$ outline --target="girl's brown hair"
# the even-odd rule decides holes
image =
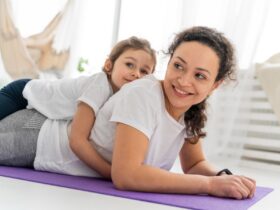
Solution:
[[[149,54],[152,58],[154,62],[154,66],[153,67],[152,72],[154,72],[156,64],[156,52],[151,46],[149,41],[145,39],[136,37],[137,36],[133,36],[129,38],[121,41],[120,41],[114,46],[109,55],[108,58],[112,63],[112,69],[113,67],[115,62],[119,57],[122,54],[126,51],[130,49],[139,50],[143,50]],[[104,69],[103,67],[103,71],[108,72]]]

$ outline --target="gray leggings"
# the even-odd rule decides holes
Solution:
[[[8,116],[0,121],[0,165],[14,166],[27,167],[33,167],[33,163],[36,155],[37,140],[39,133],[40,129],[42,125],[47,118],[35,110],[23,109]]]

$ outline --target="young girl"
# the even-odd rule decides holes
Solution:
[[[154,71],[156,60],[155,51],[151,48],[150,43],[146,40],[135,37],[132,37],[128,39],[121,41],[115,45],[104,65],[103,72],[94,75],[90,77],[80,77],[76,79],[61,79],[56,81],[38,80],[23,79],[12,82],[0,90],[0,104],[1,108],[0,113],[0,120],[9,115],[19,110],[24,109],[28,106],[28,108],[34,108],[46,116],[51,119],[67,119],[72,118],[76,108],[77,99],[83,95],[90,95],[97,100],[95,103],[104,102],[112,92],[116,92],[122,85],[133,80],[148,74]],[[114,66],[116,61],[117,63],[115,68]],[[136,60],[132,57],[136,56]]]
[[[106,177],[110,177],[110,166],[97,154],[88,140],[89,134],[95,120],[95,116],[99,109],[108,98],[125,84],[129,82],[142,77],[153,72],[155,67],[156,61],[155,51],[151,47],[147,40],[132,37],[118,43],[112,50],[104,65],[103,72],[94,75],[90,77],[80,77],[76,79],[63,79],[54,81],[36,80],[19,80],[3,88],[1,92],[0,100],[2,116],[8,115],[20,109],[25,109],[28,100],[28,108],[33,108],[37,110],[27,110],[21,114],[17,114],[18,118],[8,117],[0,121],[1,126],[0,143],[2,149],[6,148],[6,141],[12,151],[20,150],[14,153],[12,152],[5,158],[5,151],[1,152],[1,162],[10,159],[13,165],[24,166],[32,166],[36,149],[37,136],[38,138],[38,151],[43,150],[45,146],[39,147],[44,144],[42,139],[46,139],[51,144],[61,153],[57,158],[62,159],[57,165],[49,162],[47,167],[51,168],[51,171],[79,175],[72,166],[76,164],[77,156],[88,166],[82,165],[87,170],[89,175],[93,172],[87,166],[92,167],[92,163],[99,173]],[[12,130],[16,129],[14,134],[11,134],[7,128],[9,119],[14,119],[15,128],[11,127]],[[95,163],[103,163],[100,170]],[[22,96],[22,89],[23,94],[27,101]],[[42,129],[40,128],[44,121]]]

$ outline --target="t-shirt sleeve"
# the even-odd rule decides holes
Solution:
[[[56,81],[40,80],[33,80],[27,83],[24,89],[23,93],[24,97],[28,100],[28,104],[27,108],[33,108],[43,114],[50,119],[72,119],[77,109],[77,104],[82,101],[89,105],[94,111],[96,113],[99,109],[104,103],[112,94],[106,75],[102,73],[88,77],[84,77],[55,80]]]
[[[55,80],[57,81],[38,80],[33,80],[27,83],[24,89],[23,93],[24,97],[28,100],[28,104],[27,108],[33,108],[46,116],[51,119],[66,119],[73,115],[74,109],[72,97],[76,94],[75,85],[74,85],[76,81],[73,79]]]
[[[135,128],[145,134],[148,139],[150,139],[156,126],[157,119],[155,110],[156,106],[154,98],[151,94],[139,87],[135,87],[127,91],[123,94],[115,104],[113,110],[110,121],[122,123],[130,126]]]
[[[99,110],[102,105],[106,102],[111,95],[109,87],[104,86],[100,86],[92,84],[87,87],[82,94],[78,99],[78,102],[81,102],[80,101],[85,103],[91,107],[95,113],[96,114]]]

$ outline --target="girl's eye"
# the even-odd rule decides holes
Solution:
[[[126,63],[126,65],[127,67],[132,69],[133,67],[134,69],[134,64],[132,63],[128,63],[130,62]]]
[[[147,70],[143,69],[140,70],[141,74],[148,75],[149,73]]]
[[[196,76],[196,78],[201,80],[206,79],[207,79],[205,75],[198,73],[194,75]]]

